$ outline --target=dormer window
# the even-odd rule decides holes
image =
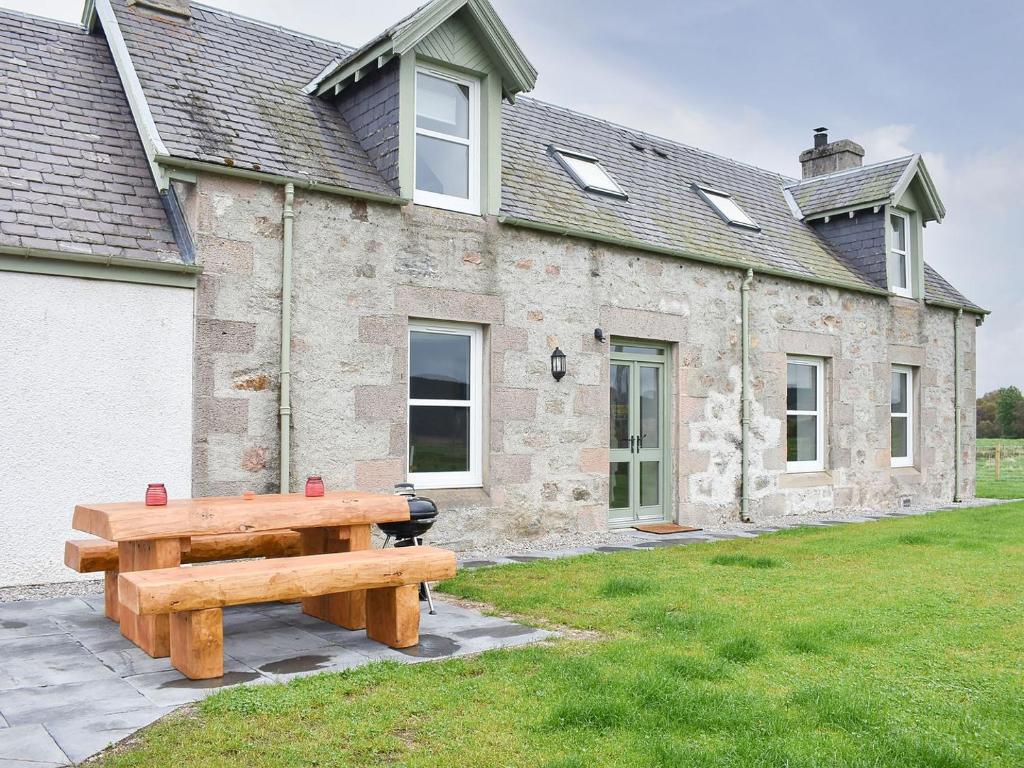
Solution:
[[[415,203],[473,214],[480,214],[479,81],[431,69],[419,68],[416,75]]]
[[[695,185],[694,188],[697,192],[727,224],[754,230],[760,231],[760,227],[739,205],[729,194],[705,186]]]
[[[578,185],[584,190],[627,199],[627,195],[603,167],[597,158],[587,155],[558,148],[552,147],[548,149]]]
[[[895,294],[908,297],[912,297],[912,262],[910,228],[910,217],[906,214],[894,210],[889,212],[890,240],[890,289]]]

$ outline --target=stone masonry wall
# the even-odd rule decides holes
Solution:
[[[674,449],[673,509],[677,520],[699,523],[738,517],[740,468],[740,272],[504,226],[494,221],[412,206],[401,208],[299,191],[296,196],[293,310],[293,488],[309,473],[322,473],[329,487],[386,490],[405,479],[407,330],[410,317],[469,322],[485,327],[485,476],[483,489],[429,492],[445,511],[433,540],[462,547],[501,537],[529,537],[552,532],[602,529],[606,524],[608,483],[608,347],[593,339],[598,326],[609,335],[671,342],[669,421]],[[919,304],[757,276],[751,295],[753,384],[752,512],[761,519],[814,509],[894,509],[903,495],[918,503],[947,503],[953,497],[953,312]],[[203,175],[186,204],[204,271],[197,299],[195,494],[276,490],[282,189]],[[829,472],[806,476],[786,475],[784,449],[786,354],[827,357]],[[919,470],[889,468],[889,367],[893,362],[920,366]],[[964,495],[973,495],[973,425],[974,319],[964,316]],[[568,354],[568,375],[559,383],[551,378],[549,356],[556,344]]]

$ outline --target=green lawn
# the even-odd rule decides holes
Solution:
[[[637,553],[590,556],[462,573],[445,590],[542,624],[556,623],[582,631],[546,645],[489,653],[477,658],[409,666],[386,664],[274,686],[235,689],[216,695],[188,716],[175,717],[148,730],[136,750],[107,758],[102,766],[431,766],[577,768],[600,766],[948,767],[1024,765],[1024,599],[1024,503],[858,525],[789,531],[764,537]]]
[[[977,485],[976,496],[984,498],[1011,499],[1024,499],[1024,440],[998,439],[978,439],[977,444]],[[995,449],[997,444],[1002,444],[1002,456],[1000,481],[995,481]]]

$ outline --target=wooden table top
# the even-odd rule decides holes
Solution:
[[[73,518],[74,529],[113,541],[129,541],[217,534],[358,525],[403,521],[411,519],[406,498],[394,495],[352,492],[333,492],[312,499],[300,493],[290,494],[258,495],[250,500],[240,496],[170,500],[166,506],[148,507],[142,501],[110,504],[84,504],[76,506]]]

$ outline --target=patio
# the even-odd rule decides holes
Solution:
[[[297,605],[273,603],[224,609],[225,677],[216,680],[192,681],[173,669],[168,658],[153,659],[119,632],[118,626],[103,616],[103,595],[0,604],[0,766],[57,766],[80,762],[177,708],[230,685],[284,682],[298,676],[343,670],[383,659],[410,663],[477,653],[487,650],[536,642],[550,633],[518,625],[449,603],[437,600],[437,615],[422,614],[420,645],[399,652],[367,639],[365,632],[345,630],[303,614]]]

